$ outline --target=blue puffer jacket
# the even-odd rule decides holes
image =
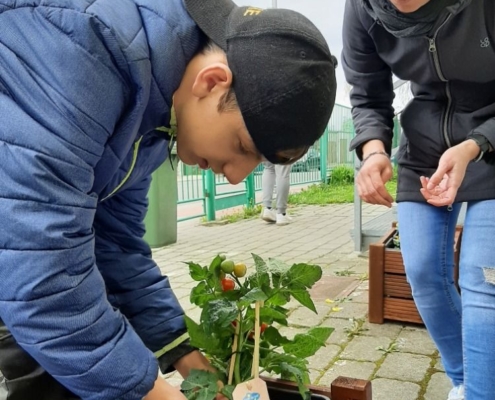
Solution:
[[[151,258],[150,249],[142,239],[150,175],[167,157],[167,140],[153,128],[169,125],[172,96],[179,84],[187,63],[198,50],[204,38],[185,10],[181,0],[0,0],[0,316],[21,346],[33,356],[50,374],[83,399],[141,399],[151,388],[158,372],[157,361],[152,353],[185,336],[183,312],[169,285]]]

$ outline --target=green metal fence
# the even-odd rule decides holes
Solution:
[[[215,176],[211,170],[203,171],[196,167],[188,167],[179,162],[178,175],[178,221],[205,216],[207,220],[214,220],[217,211],[236,206],[254,204],[256,200],[256,192],[261,190],[261,182],[263,166],[261,165],[239,185],[230,185],[223,176]],[[293,165],[291,171],[291,186],[304,185],[320,182],[326,182],[329,171],[336,166],[343,165],[353,166],[354,159],[353,154],[349,152],[349,145],[353,135],[353,128],[350,108],[336,104],[326,131],[322,138],[311,147],[307,154]]]

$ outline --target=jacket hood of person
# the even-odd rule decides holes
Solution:
[[[2,41],[0,48],[0,203],[0,316],[21,346],[53,376],[79,397],[86,399],[142,399],[152,387],[158,373],[158,363],[153,353],[186,335],[183,311],[166,277],[162,277],[142,236],[151,174],[167,157],[167,139],[156,127],[169,126],[172,95],[179,85],[188,62],[198,50],[204,37],[186,11],[181,0],[154,1],[150,0],[0,0],[0,21]]]
[[[394,111],[392,107],[393,96],[392,75],[410,82],[414,99],[410,101],[400,115],[402,131],[399,149],[396,154],[400,175],[398,186],[397,201],[425,201],[420,192],[420,176],[431,176],[436,169],[440,157],[448,148],[460,143],[474,133],[483,134],[495,148],[495,69],[489,66],[495,65],[495,3],[487,1],[460,0],[446,9],[430,32],[422,37],[398,38],[391,34],[376,20],[371,17],[365,0],[347,0],[343,33],[344,48],[342,54],[342,63],[346,78],[353,87],[351,98],[356,135],[351,144],[351,150],[355,149],[361,157],[361,145],[369,140],[378,139],[384,141],[387,152],[391,153]],[[495,181],[494,166],[483,161],[469,164],[466,176],[455,201],[481,200],[495,198]]]

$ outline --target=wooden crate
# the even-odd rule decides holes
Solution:
[[[396,231],[394,223],[391,230],[381,238],[379,242],[370,245],[369,252],[369,322],[381,324],[386,320],[400,321],[423,324],[412,297],[411,289],[406,279],[402,255],[400,249],[390,248],[390,244]],[[455,281],[457,283],[459,258],[462,233],[462,227],[458,226],[456,230],[454,250],[455,254],[454,275]]]
[[[372,386],[371,381],[340,376],[333,380],[330,387],[314,385],[309,385],[309,388],[312,394],[323,396],[331,400],[372,400]],[[293,389],[297,391],[297,387],[296,383],[276,378],[262,377],[267,383],[268,388]],[[298,397],[300,398],[299,392]]]

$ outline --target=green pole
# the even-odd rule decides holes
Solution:
[[[328,126],[320,140],[320,169],[321,179],[322,183],[326,183],[327,179],[328,153]]]
[[[213,221],[216,219],[215,210],[215,176],[212,170],[208,169],[205,174],[205,189],[206,209],[206,213],[207,221]]]
[[[255,197],[255,193],[254,174],[252,173],[247,176],[246,181],[246,185],[247,203],[247,207],[251,207],[255,205],[256,202]]]

